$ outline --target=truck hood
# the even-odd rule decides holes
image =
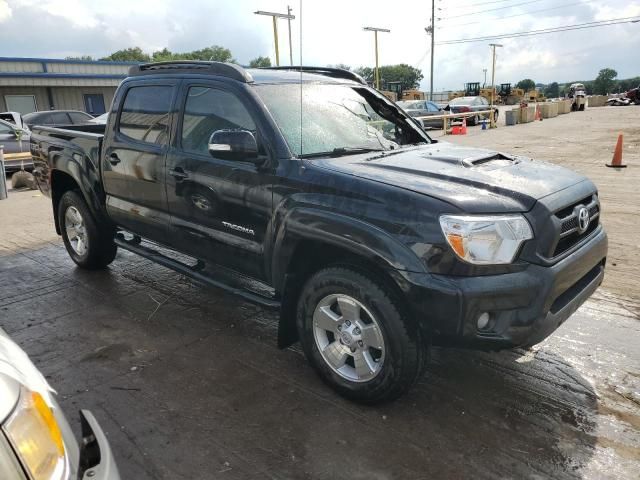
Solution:
[[[312,164],[318,167],[398,187],[445,201],[468,213],[489,213],[522,212],[530,210],[537,200],[586,180],[583,176],[565,168],[544,162],[484,149],[464,147],[444,142],[440,142],[418,147],[411,147],[393,151],[313,160]]]

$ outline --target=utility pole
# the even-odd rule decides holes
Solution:
[[[295,16],[290,14],[290,10],[288,6],[288,13],[286,14],[263,11],[257,11],[253,13],[260,15],[271,16],[273,23],[274,40],[275,48],[275,60],[276,66],[280,66],[279,59],[279,50],[278,37],[277,20],[281,18],[289,20],[289,38],[290,56],[291,64],[293,64],[292,59],[291,50],[292,48],[291,41],[290,20],[295,19]]]
[[[496,47],[504,47],[500,44],[489,44],[492,48],[492,76],[491,85],[492,89],[491,94],[490,117],[490,128],[496,128],[493,111],[495,92],[495,75],[496,53]]]
[[[288,16],[287,20],[288,24],[289,49],[290,57],[290,66],[293,66],[292,44],[291,25],[291,21],[292,17],[291,13],[292,9],[288,4],[287,8],[287,12]]]
[[[484,75],[484,79],[483,88],[487,87],[486,86],[486,81],[487,69],[485,68],[483,69]]]
[[[378,32],[383,32],[388,33],[391,31],[388,29],[373,27],[362,27],[366,31],[374,31],[375,51],[375,83],[376,89],[380,90],[380,83],[379,66],[378,43]]]
[[[433,102],[433,86],[434,64],[434,48],[435,44],[434,40],[435,34],[435,0],[432,0],[432,5],[431,28],[431,53],[430,76],[430,93],[429,100]]]

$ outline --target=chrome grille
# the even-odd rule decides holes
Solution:
[[[599,223],[600,208],[596,195],[586,198],[579,202],[569,206],[554,214],[561,222],[559,239],[552,255],[554,257],[568,250],[583,239],[590,235],[597,227]],[[586,207],[589,212],[589,224],[587,228],[584,232],[579,232],[578,212],[581,207]]]

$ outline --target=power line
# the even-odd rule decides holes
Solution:
[[[528,0],[530,1],[522,2],[517,4],[489,9],[481,10],[457,15],[444,18],[441,20],[447,20],[467,16],[485,13],[495,11],[506,9],[513,8],[524,5],[532,4],[533,3],[537,3],[544,0]]]
[[[446,45],[477,42],[500,39],[539,35],[553,33],[591,28],[628,23],[635,23],[640,21],[640,15],[633,17],[629,17],[591,22],[580,24],[548,28],[544,29],[489,36],[450,40],[438,43],[438,45]]]
[[[559,9],[565,8],[578,5],[582,5],[592,3],[597,0],[586,0],[559,6],[529,11],[523,13],[488,19],[490,20],[480,20],[472,22],[463,23],[457,24],[450,24],[445,28],[454,27],[465,26],[469,25],[482,23],[486,23],[486,21],[498,21],[511,18],[549,11]],[[437,27],[441,29],[446,27]]]
[[[516,0],[500,0],[484,1],[480,0],[482,1],[467,4],[459,5],[456,4],[454,7],[445,7],[442,9],[460,8],[464,8],[471,7],[479,5],[483,5],[499,3],[503,3],[507,1],[511,2],[512,1],[518,1]]]

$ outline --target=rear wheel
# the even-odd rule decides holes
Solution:
[[[584,111],[585,109],[585,104],[581,104],[579,107],[579,111]]]
[[[349,268],[335,267],[322,270],[311,277],[304,287],[298,303],[297,322],[301,342],[308,360],[323,380],[344,397],[363,403],[372,404],[393,400],[406,392],[419,377],[426,358],[426,353],[418,328],[403,315],[399,307],[382,285]]]
[[[99,228],[81,195],[74,191],[67,191],[62,197],[58,206],[58,218],[65,246],[71,258],[78,266],[88,269],[96,269],[103,268],[112,262],[116,255],[117,247],[114,242],[112,233]]]

